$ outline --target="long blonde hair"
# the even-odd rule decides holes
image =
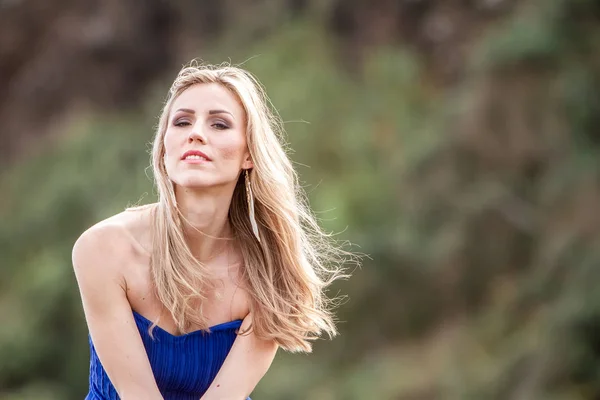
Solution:
[[[260,242],[254,237],[250,221],[243,174],[241,174],[234,191],[229,213],[229,220],[243,257],[243,282],[250,295],[250,311],[253,316],[252,329],[257,336],[274,342],[288,351],[311,351],[311,341],[326,333],[331,337],[337,334],[332,311],[332,299],[325,296],[325,290],[336,278],[345,277],[343,266],[349,253],[343,250],[320,228],[309,207],[292,164],[285,151],[282,122],[272,108],[261,84],[247,71],[230,65],[208,66],[193,62],[181,70],[171,87],[160,118],[153,145],[152,162],[159,201],[153,211],[153,249],[151,263],[152,276],[158,298],[170,312],[180,331],[187,333],[192,325],[207,329],[207,319],[193,304],[202,303],[211,284],[209,271],[192,254],[186,242],[183,229],[183,217],[178,209],[173,185],[165,170],[163,142],[173,101],[191,85],[217,82],[237,96],[245,111],[247,143],[254,167],[250,173],[251,188],[255,198],[255,216],[260,234]]]

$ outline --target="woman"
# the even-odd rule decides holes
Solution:
[[[91,358],[89,399],[246,399],[269,368],[279,346],[288,351],[311,351],[310,341],[325,333],[335,335],[336,329],[323,291],[333,280],[342,276],[341,270],[343,251],[335,247],[317,225],[300,193],[297,177],[280,141],[281,124],[269,107],[267,98],[259,83],[246,71],[231,66],[213,67],[191,65],[181,70],[171,88],[160,119],[153,145],[152,162],[158,194],[158,203],[126,210],[95,225],[81,235],[73,248],[73,263],[90,335]]]

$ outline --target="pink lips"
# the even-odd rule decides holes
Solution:
[[[181,158],[181,160],[187,163],[196,164],[208,162],[212,161],[207,155],[200,151],[196,150],[190,150],[186,152],[185,152]],[[190,156],[194,156],[195,157],[190,157]]]

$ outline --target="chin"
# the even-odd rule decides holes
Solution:
[[[182,188],[193,189],[198,189],[207,187],[211,185],[211,181],[205,176],[201,176],[204,174],[193,173],[195,174],[180,174],[171,178],[175,185]]]
[[[205,188],[211,186],[209,182],[206,182],[206,180],[195,178],[197,179],[186,179],[180,180],[175,182],[176,185],[187,189],[198,189]]]

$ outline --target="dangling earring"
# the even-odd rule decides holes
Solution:
[[[249,212],[249,217],[251,224],[253,232],[258,241],[260,242],[260,240],[257,223],[255,217],[254,202],[254,198],[252,192],[249,174],[247,168],[245,171],[245,183],[247,199],[248,206]]]

